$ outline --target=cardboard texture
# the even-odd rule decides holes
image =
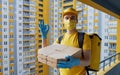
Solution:
[[[39,49],[38,54],[38,61],[48,65],[54,68],[57,68],[57,63],[60,61],[58,60],[66,61],[65,57],[68,56],[72,56],[78,58],[80,58],[81,54],[81,49],[79,48],[72,47],[58,44],[53,44],[55,45],[52,45]]]

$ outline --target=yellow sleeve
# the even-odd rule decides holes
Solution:
[[[58,37],[54,42],[53,44],[59,44],[58,39]]]
[[[84,50],[91,50],[91,41],[89,35],[85,34],[84,36],[83,49]]]

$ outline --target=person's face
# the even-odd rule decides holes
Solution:
[[[67,13],[69,14],[65,14],[63,18],[63,23],[64,27],[68,30],[71,30],[76,28],[77,20],[77,16],[76,15],[72,13]]]

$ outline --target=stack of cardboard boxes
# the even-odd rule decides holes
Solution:
[[[39,49],[38,54],[38,61],[48,65],[54,68],[57,68],[57,63],[60,61],[58,60],[67,61],[65,58],[67,56],[72,56],[78,58],[80,58],[81,54],[81,49],[79,48],[72,47],[58,44],[53,44],[55,45],[52,45]]]

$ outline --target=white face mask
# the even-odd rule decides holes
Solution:
[[[76,21],[74,20],[68,20],[64,19],[64,26],[67,30],[71,30],[76,28]]]

